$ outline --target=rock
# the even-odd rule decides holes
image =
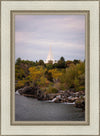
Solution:
[[[61,102],[61,95],[57,95],[56,97],[52,99],[52,102],[59,103]]]
[[[34,94],[34,89],[33,91],[32,87],[24,87],[22,91],[22,93],[27,94]]]
[[[16,95],[20,95],[19,91],[17,90],[15,93]]]
[[[75,103],[75,107],[80,108],[82,108],[83,112],[85,109],[85,99],[83,97],[82,99],[80,98],[76,100]]]
[[[85,110],[85,98],[84,94],[85,95],[84,91],[80,91],[78,92],[67,90],[68,91],[63,91],[61,90],[57,92],[59,93],[52,93],[46,94],[45,90],[43,91],[39,89],[40,88],[26,86],[26,87],[19,89],[16,91],[16,94],[19,94],[29,97],[37,98],[39,100],[43,100],[41,101],[46,100],[51,100],[51,102],[59,103],[68,102],[66,103],[71,103],[75,102],[75,107],[80,108],[82,108],[82,110]]]
[[[62,102],[61,101],[61,99],[59,98],[55,98],[57,99],[53,102],[58,103]]]
[[[37,96],[37,90],[35,88],[27,86],[27,87],[22,88],[17,91],[22,95],[30,97],[32,97],[36,98]]]
[[[46,96],[45,92],[40,90],[39,88],[37,91],[37,99],[40,100],[47,100],[48,97]]]
[[[57,94],[51,93],[49,94],[47,94],[49,100],[51,100],[57,96]]]
[[[23,88],[21,88],[16,91],[17,92],[22,95],[22,92]]]

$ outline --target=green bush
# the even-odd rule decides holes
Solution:
[[[85,90],[85,86],[79,86],[79,91],[84,91]]]
[[[66,90],[67,89],[73,88],[77,91],[84,90],[85,88],[85,63],[83,62],[81,62],[75,65],[75,64],[72,65],[68,68],[66,68],[66,72],[62,74],[62,77],[60,79],[61,87],[63,83],[64,85]]]
[[[55,88],[52,88],[52,93],[57,93],[59,91]]]
[[[59,90],[53,87],[48,87],[46,90],[47,93],[57,93],[58,91]]]

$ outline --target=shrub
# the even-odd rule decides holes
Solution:
[[[57,93],[59,91],[55,88],[52,88],[52,93]]]
[[[46,89],[46,92],[49,93],[57,93],[58,91],[59,90],[55,88],[50,86],[50,87]]]
[[[65,89],[68,89],[73,88],[77,91],[84,90],[85,88],[85,66],[84,62],[80,62],[80,63],[75,65],[75,64],[72,65],[68,68],[66,68],[66,72],[64,73],[63,74],[60,79],[61,84],[65,84]]]

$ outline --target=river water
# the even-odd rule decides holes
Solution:
[[[40,101],[36,99],[31,98],[22,96],[23,95],[15,95],[15,121],[85,121],[85,112],[82,112],[82,109],[77,108],[72,104],[53,103],[50,103],[46,101]]]

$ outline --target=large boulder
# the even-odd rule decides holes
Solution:
[[[37,90],[35,88],[27,86],[27,87],[22,88],[18,90],[17,91],[22,95],[28,96],[32,96],[36,97],[37,95]]]

